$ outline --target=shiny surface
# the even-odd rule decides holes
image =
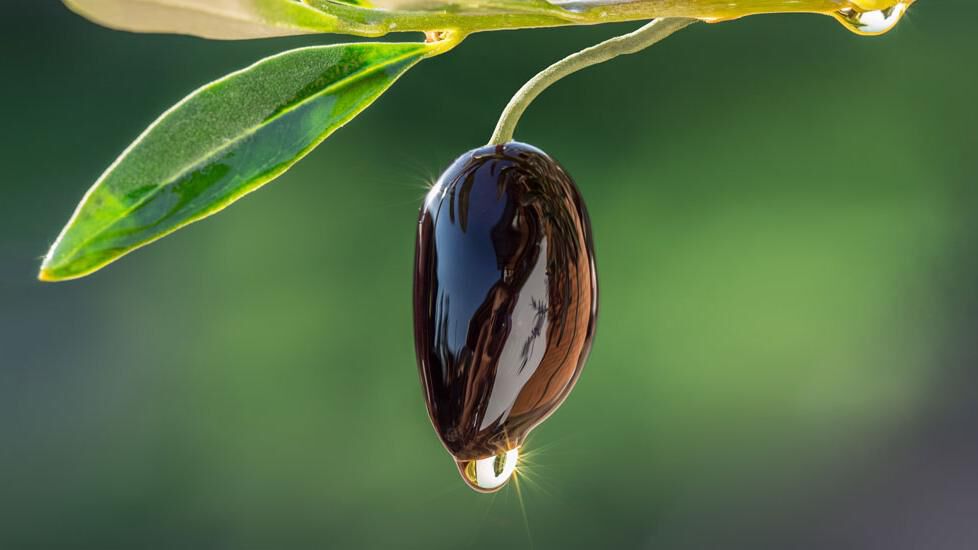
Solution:
[[[587,213],[576,187],[564,170],[541,151],[525,144],[511,143],[504,146],[479,148],[460,157],[429,192],[419,217],[414,296],[416,351],[428,409],[435,428],[448,450],[460,461],[486,458],[520,445],[529,431],[554,411],[573,387],[588,355],[595,326],[597,298],[592,239]]]

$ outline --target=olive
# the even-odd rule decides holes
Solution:
[[[414,314],[416,354],[428,413],[439,438],[454,457],[465,482],[483,493],[498,490],[513,474],[525,436],[560,406],[572,389],[587,359],[595,329],[597,308],[597,284],[590,224],[585,205],[572,179],[562,167],[544,152],[527,144],[514,142],[471,150],[457,159],[431,188],[421,208],[417,235],[414,280]]]

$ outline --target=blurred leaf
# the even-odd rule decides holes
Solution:
[[[188,34],[213,39],[238,39],[293,35],[314,32],[329,32],[337,27],[337,17],[294,0],[64,0],[65,4],[75,12],[93,21],[110,28],[139,32],[172,33]]]
[[[740,2],[709,0],[352,0],[63,0],[71,9],[100,24],[114,28],[139,32],[169,32],[221,39],[250,38],[319,32],[330,32],[369,36],[379,36],[394,31],[421,31],[452,30],[467,32],[490,30],[647,20],[662,17],[683,17],[712,22],[728,20],[754,14],[798,12],[820,13],[840,17],[845,10],[849,14],[892,7],[898,0],[748,0]],[[915,0],[904,0],[907,5]]]
[[[285,172],[320,142],[367,107],[408,69],[425,57],[441,51],[445,46],[414,43],[364,43],[304,48],[273,56],[197,90],[159,118],[125,151],[88,192],[44,260],[39,278],[52,281],[84,276],[127,253],[192,222],[212,214]]]

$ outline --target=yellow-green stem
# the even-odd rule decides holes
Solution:
[[[511,141],[516,127],[524,112],[537,96],[550,86],[563,78],[583,69],[609,60],[622,55],[636,53],[656,43],[696,21],[688,18],[668,18],[654,20],[635,31],[606,41],[573,54],[552,65],[527,82],[514,96],[504,110],[489,142],[490,145],[499,145]]]

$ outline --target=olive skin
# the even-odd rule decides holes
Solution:
[[[417,359],[429,416],[441,440],[463,469],[465,461],[483,459],[520,446],[530,430],[552,413],[570,393],[588,357],[595,329],[597,310],[597,286],[591,229],[585,205],[571,177],[552,159],[538,148],[512,141],[502,146],[488,146],[469,151],[455,161],[429,192],[420,211],[414,274],[414,316]]]

